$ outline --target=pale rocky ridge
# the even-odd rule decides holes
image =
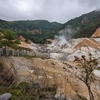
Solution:
[[[100,37],[100,28],[98,28],[91,37],[95,37],[93,38],[97,37]]]

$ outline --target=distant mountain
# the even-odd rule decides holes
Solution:
[[[21,35],[25,37],[27,39],[29,39],[36,43],[42,43],[46,42],[46,39],[49,38],[53,38],[55,34],[57,34],[59,31],[62,25],[61,23],[54,22],[50,22],[46,20],[35,20],[19,21],[8,21],[0,20],[0,28],[3,29],[9,29],[16,33],[16,34],[20,36]]]
[[[18,21],[9,21],[1,20],[0,18],[0,28],[7,29],[12,29],[14,31],[19,31],[20,30],[25,31],[30,30],[39,29],[44,32],[45,31],[49,30],[50,31],[55,30],[53,31],[58,31],[62,25],[63,24],[55,22],[51,22],[44,20],[32,20],[22,21],[24,20]]]
[[[73,33],[73,38],[90,37],[91,37],[91,36],[96,30],[96,29],[100,27],[100,11],[92,11],[92,12],[85,14],[83,14],[83,15],[70,20],[67,22],[63,24],[55,22],[50,22],[46,20],[30,20],[22,21],[24,20],[18,21],[10,21],[0,20],[0,30],[5,29],[3,30],[7,29],[11,30],[19,36],[20,36],[20,35],[25,37],[26,39],[30,39],[32,41],[36,43],[45,43],[46,41],[46,39],[51,38],[53,39],[55,35],[57,35],[58,34],[60,30],[64,29],[68,26],[71,26],[71,30],[72,29],[76,31],[74,32]],[[75,30],[77,27],[80,30]]]
[[[73,19],[70,20],[62,25],[61,29],[63,29],[67,27],[69,25],[74,29],[75,28],[79,28],[79,31],[75,33],[73,37],[76,38],[85,37],[89,37],[94,33],[96,29],[100,27],[100,11],[92,11],[92,12],[85,14],[79,17],[77,17]]]

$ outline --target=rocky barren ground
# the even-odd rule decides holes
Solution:
[[[5,70],[6,71],[10,70],[9,71],[11,75],[12,73],[14,76],[14,82],[12,83],[16,83],[18,84],[21,82],[28,82],[31,84],[32,82],[37,83],[38,83],[42,86],[51,86],[56,85],[57,87],[55,98],[61,98],[58,100],[63,100],[64,96],[65,97],[69,100],[80,100],[78,96],[87,98],[89,100],[89,96],[87,88],[85,84],[76,77],[76,76],[80,75],[80,67],[76,65],[78,64],[75,61],[74,63],[75,56],[81,58],[82,55],[85,55],[86,59],[90,59],[88,57],[89,52],[90,53],[92,54],[92,58],[94,58],[98,59],[98,67],[100,67],[100,38],[83,38],[79,39],[73,39],[66,42],[65,44],[61,45],[56,41],[52,42],[54,43],[44,45],[44,46],[34,44],[33,46],[31,42],[30,46],[28,43],[28,47],[30,47],[36,54],[40,54],[47,50],[49,50],[45,53],[49,54],[49,58],[35,58],[15,57],[9,56],[11,57],[0,57],[1,62],[4,64]],[[95,69],[94,72],[94,74],[97,80],[91,84],[92,91],[95,98],[95,100],[100,100],[100,76],[99,72],[100,73],[99,69]]]
[[[33,82],[41,84],[41,86],[52,86],[56,84],[57,86],[57,88],[55,96],[57,98],[61,97],[60,100],[64,100],[63,99],[66,95],[66,98],[72,98],[72,100],[80,100],[77,96],[77,95],[87,97],[85,98],[89,99],[89,96],[87,88],[84,83],[75,77],[75,76],[80,74],[79,71],[79,69],[76,63],[72,61],[76,58],[73,57],[76,56],[81,57],[81,55],[85,55],[87,59],[88,57],[88,53],[92,52],[93,57],[98,58],[100,53],[98,49],[91,47],[90,43],[87,43],[87,46],[80,45],[80,43],[89,40],[87,41],[91,42],[90,39],[86,39],[82,38],[84,39],[76,39],[78,40],[73,39],[68,42],[63,48],[58,46],[57,48],[59,48],[59,52],[56,52],[55,47],[56,46],[52,46],[52,49],[50,44],[47,48],[49,47],[50,51],[50,57],[49,59],[45,58],[33,58],[15,57],[2,57],[0,58],[1,60],[4,64],[5,68],[7,68],[6,70],[11,68],[10,72],[14,74],[15,79],[15,83],[17,83],[17,84],[23,81],[26,82],[32,83]],[[95,70],[94,73],[95,73],[95,77],[97,77],[98,81],[95,81],[97,82],[91,84],[92,89],[95,99],[95,100],[99,100],[100,96],[99,97],[100,90],[99,79],[100,75],[99,74],[99,70]],[[78,44],[81,47],[76,48]],[[94,40],[98,40],[100,39],[96,39]],[[98,44],[97,46],[99,47]],[[98,60],[99,62],[99,59]]]

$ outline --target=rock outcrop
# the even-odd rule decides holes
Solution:
[[[26,39],[22,36],[19,36],[19,39],[24,42],[25,42]]]
[[[88,24],[89,22],[88,18],[86,16],[82,19],[81,23],[82,21],[82,24]]]
[[[98,28],[91,37],[94,38],[100,37],[100,28]]]
[[[75,50],[80,49],[82,47],[89,47],[93,48],[98,49],[100,50],[100,43],[99,43],[95,40],[92,38],[85,38],[85,39],[74,47]]]
[[[31,32],[33,34],[37,33],[38,34],[42,34],[42,31],[39,29],[36,29],[32,30],[28,30],[28,32]]]

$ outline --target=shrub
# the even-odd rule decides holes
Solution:
[[[10,91],[12,95],[18,96],[22,96],[22,94],[21,90],[18,90],[14,89]]]
[[[29,86],[29,83],[25,82],[21,82],[18,86],[21,90],[22,87],[23,89]]]
[[[1,61],[0,63],[0,72],[4,71],[3,70],[3,65]]]
[[[20,44],[20,42],[17,38],[14,42],[16,44]]]

